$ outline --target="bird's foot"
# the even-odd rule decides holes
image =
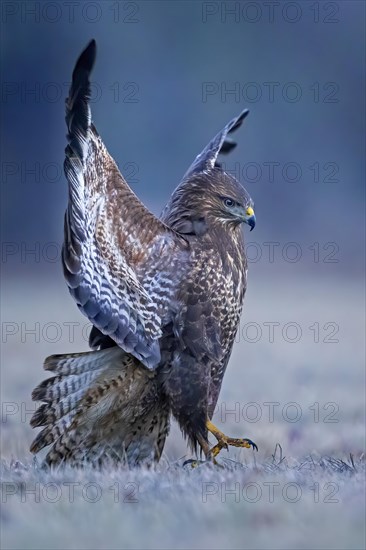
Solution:
[[[231,438],[227,436],[217,428],[212,422],[208,420],[206,424],[208,431],[214,435],[218,442],[210,451],[210,455],[214,458],[218,455],[223,448],[227,449],[231,446],[242,448],[252,448],[258,451],[258,447],[252,440],[245,438]]]
[[[183,464],[183,467],[188,466],[190,466],[192,468],[197,468],[202,462],[202,461],[194,459],[188,459],[190,460],[186,460]]]
[[[191,459],[186,461],[183,463],[183,467],[188,466],[190,466],[193,470],[193,468],[197,468],[203,465],[212,465],[216,466],[220,468],[224,467],[216,461],[214,457],[212,457],[208,460],[204,461],[195,459]]]
[[[258,451],[258,447],[252,440],[245,438],[230,438],[225,436],[222,438],[218,439],[218,443],[210,450],[211,456],[215,457],[219,454],[222,449],[225,448],[228,450],[229,446],[232,446],[242,448],[252,448]]]

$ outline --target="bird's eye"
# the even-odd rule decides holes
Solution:
[[[234,202],[233,200],[229,198],[225,198],[224,201],[225,206],[228,207],[232,207],[234,206]]]

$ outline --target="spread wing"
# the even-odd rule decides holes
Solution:
[[[65,219],[65,233],[63,251],[63,262],[64,274],[71,293],[80,309],[97,329],[114,340],[119,346],[136,357],[148,368],[154,368],[160,361],[160,352],[158,340],[161,335],[162,317],[166,315],[179,273],[184,269],[185,242],[147,210],[128,186],[91,122],[89,76],[95,60],[96,46],[93,40],[81,55],[75,67],[68,99],[66,101],[66,120],[68,128],[68,143],[64,167],[69,186],[69,199]]]
[[[237,130],[241,125],[243,121],[249,113],[249,109],[245,109],[236,117],[229,122],[208,144],[204,149],[196,158],[184,176],[183,181],[195,174],[209,170],[220,165],[217,160],[219,154],[226,154],[233,150],[237,144],[228,135]]]

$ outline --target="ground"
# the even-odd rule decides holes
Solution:
[[[69,471],[46,472],[40,468],[41,459],[33,460],[28,448],[34,434],[28,424],[35,406],[30,399],[31,388],[44,377],[41,367],[44,356],[54,353],[86,350],[86,324],[63,289],[61,277],[51,284],[32,281],[32,292],[26,292],[16,280],[8,286],[3,309],[2,404],[2,480],[1,545],[3,549],[38,548],[111,548],[318,549],[361,549],[365,547],[365,465],[363,332],[362,287],[356,282],[343,292],[342,307],[338,299],[342,283],[319,277],[315,282],[279,282],[275,292],[258,277],[251,279],[240,330],[214,418],[217,425],[229,435],[254,439],[260,451],[232,449],[221,453],[219,460],[222,467],[203,464],[195,468],[183,463],[191,457],[177,427],[173,427],[161,462],[155,470]]]

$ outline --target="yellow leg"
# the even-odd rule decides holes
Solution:
[[[214,435],[218,442],[210,451],[210,455],[213,457],[217,456],[223,448],[228,449],[229,446],[244,448],[252,448],[258,451],[258,447],[254,442],[249,439],[235,438],[231,438],[227,436],[222,432],[209,420],[207,420],[206,425],[208,431]]]

